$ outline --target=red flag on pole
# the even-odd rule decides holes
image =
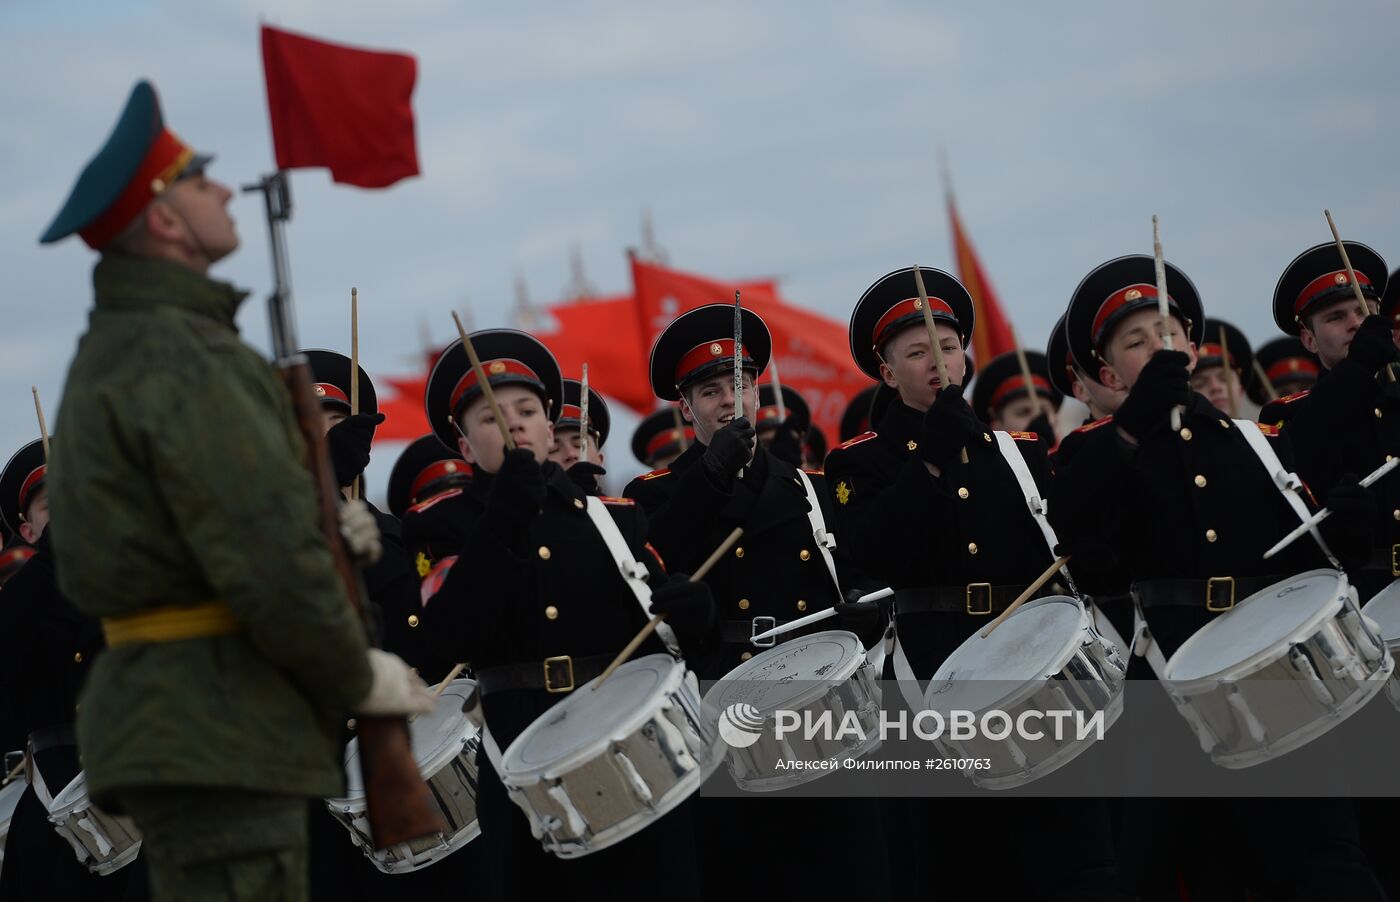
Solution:
[[[975,323],[971,355],[979,365],[984,365],[1000,354],[1014,351],[1015,345],[1011,325],[962,225],[951,190],[946,193],[959,278],[970,294],[974,305]]]
[[[350,48],[263,26],[261,36],[269,110],[278,168],[328,167],[334,181],[366,188],[382,188],[419,173],[411,98],[418,69],[414,57],[404,54]]]

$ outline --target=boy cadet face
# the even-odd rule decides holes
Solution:
[[[712,437],[736,416],[733,385],[733,371],[727,368],[720,374],[686,387],[682,392],[681,411],[686,421],[694,425],[697,441],[708,446]],[[742,399],[744,415],[752,422],[757,410],[757,394],[752,373],[745,371],[742,378]]]
[[[554,439],[549,451],[548,459],[557,463],[566,470],[581,459],[584,444],[577,429],[555,430]],[[589,461],[600,466],[604,466],[603,453],[598,447],[594,435],[588,434],[587,441]]]
[[[1088,407],[1092,418],[1097,420],[1114,414],[1126,396],[1126,391],[1111,389],[1087,376],[1079,373],[1076,368],[1073,379],[1072,388],[1074,396]]]
[[[1331,369],[1346,358],[1353,338],[1363,319],[1360,308],[1352,297],[1337,301],[1305,318],[1300,331],[1300,338],[1307,349],[1319,357],[1324,367]],[[1367,308],[1372,313],[1377,312],[1378,304],[1368,299]]]
[[[1198,368],[1191,373],[1190,382],[1192,389],[1203,395],[1218,409],[1227,414],[1234,415],[1238,406],[1238,391],[1225,368],[1221,365],[1204,368]]]
[[[24,519],[20,524],[18,530],[20,537],[30,544],[36,543],[45,530],[49,520],[49,511],[46,486],[38,490],[28,504],[26,509],[23,513]]]
[[[1100,379],[1109,389],[1129,391],[1136,382],[1141,371],[1154,354],[1165,347],[1162,336],[1162,322],[1156,306],[1135,311],[1115,326],[1102,352],[1105,361],[1100,369]],[[1168,323],[1174,349],[1186,351],[1188,358],[1187,371],[1194,369],[1197,359],[1195,343],[1188,341],[1181,321],[1175,316],[1169,316]]]
[[[905,405],[924,412],[932,405],[939,386],[939,373],[926,328],[921,324],[906,327],[885,343],[881,351],[881,376],[886,385],[897,390]],[[942,322],[936,322],[935,326],[951,383],[962,384],[966,369],[966,360],[959,336],[952,327]]]
[[[348,415],[345,411],[337,406],[322,405],[321,414],[323,433],[327,432],[336,424],[346,419]]]
[[[999,410],[993,413],[989,424],[994,430],[1009,431],[1026,431],[1034,419],[1043,413],[1052,426],[1056,423],[1057,412],[1050,400],[1037,394],[1033,397],[1020,397],[1008,402]]]
[[[494,393],[516,447],[530,450],[539,464],[544,462],[553,443],[553,428],[543,403],[534,391],[519,385],[505,385],[495,388]],[[489,474],[499,470],[505,454],[504,441],[490,406],[482,395],[474,399],[464,411],[459,426],[466,435],[458,438],[458,449],[466,461]]]

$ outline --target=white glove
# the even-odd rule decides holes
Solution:
[[[339,506],[338,517],[340,532],[352,557],[362,565],[374,564],[381,558],[382,548],[378,523],[364,500],[355,499],[346,501]]]
[[[405,716],[430,713],[435,707],[436,699],[427,686],[400,657],[381,649],[369,648],[368,660],[372,673],[372,683],[368,695],[356,706],[355,713],[361,715]]]

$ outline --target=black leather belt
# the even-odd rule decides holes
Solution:
[[[1276,576],[1241,577],[1223,576],[1207,578],[1156,579],[1135,581],[1134,590],[1144,610],[1165,607],[1185,607],[1217,612],[1229,611],[1236,603],[1286,577]]]
[[[993,615],[1005,610],[1024,590],[1024,586],[1008,585],[994,586],[988,583],[973,583],[955,586],[913,587],[894,590],[894,604],[896,615],[934,612],[947,613],[961,613],[977,616]],[[1044,587],[1031,597],[1036,598],[1057,594],[1052,588]]]
[[[555,656],[536,662],[490,667],[477,670],[474,674],[480,691],[485,695],[499,691],[524,689],[543,690],[552,694],[566,693],[600,675],[613,658],[613,654],[599,654],[582,657]]]
[[[722,643],[749,645],[753,636],[787,624],[792,621],[778,619],[767,616],[758,616],[747,620],[724,620],[720,622],[720,639]],[[758,647],[770,647],[776,643],[778,636],[758,642]]]
[[[29,746],[32,754],[37,754],[52,748],[62,746],[75,746],[77,742],[74,728],[72,723],[58,726],[40,728],[32,732],[29,736]]]

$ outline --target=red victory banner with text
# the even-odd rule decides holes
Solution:
[[[417,60],[407,54],[356,49],[264,26],[261,35],[268,105],[278,168],[328,167],[334,181],[364,188],[382,188],[419,173],[411,99],[417,75]]]

